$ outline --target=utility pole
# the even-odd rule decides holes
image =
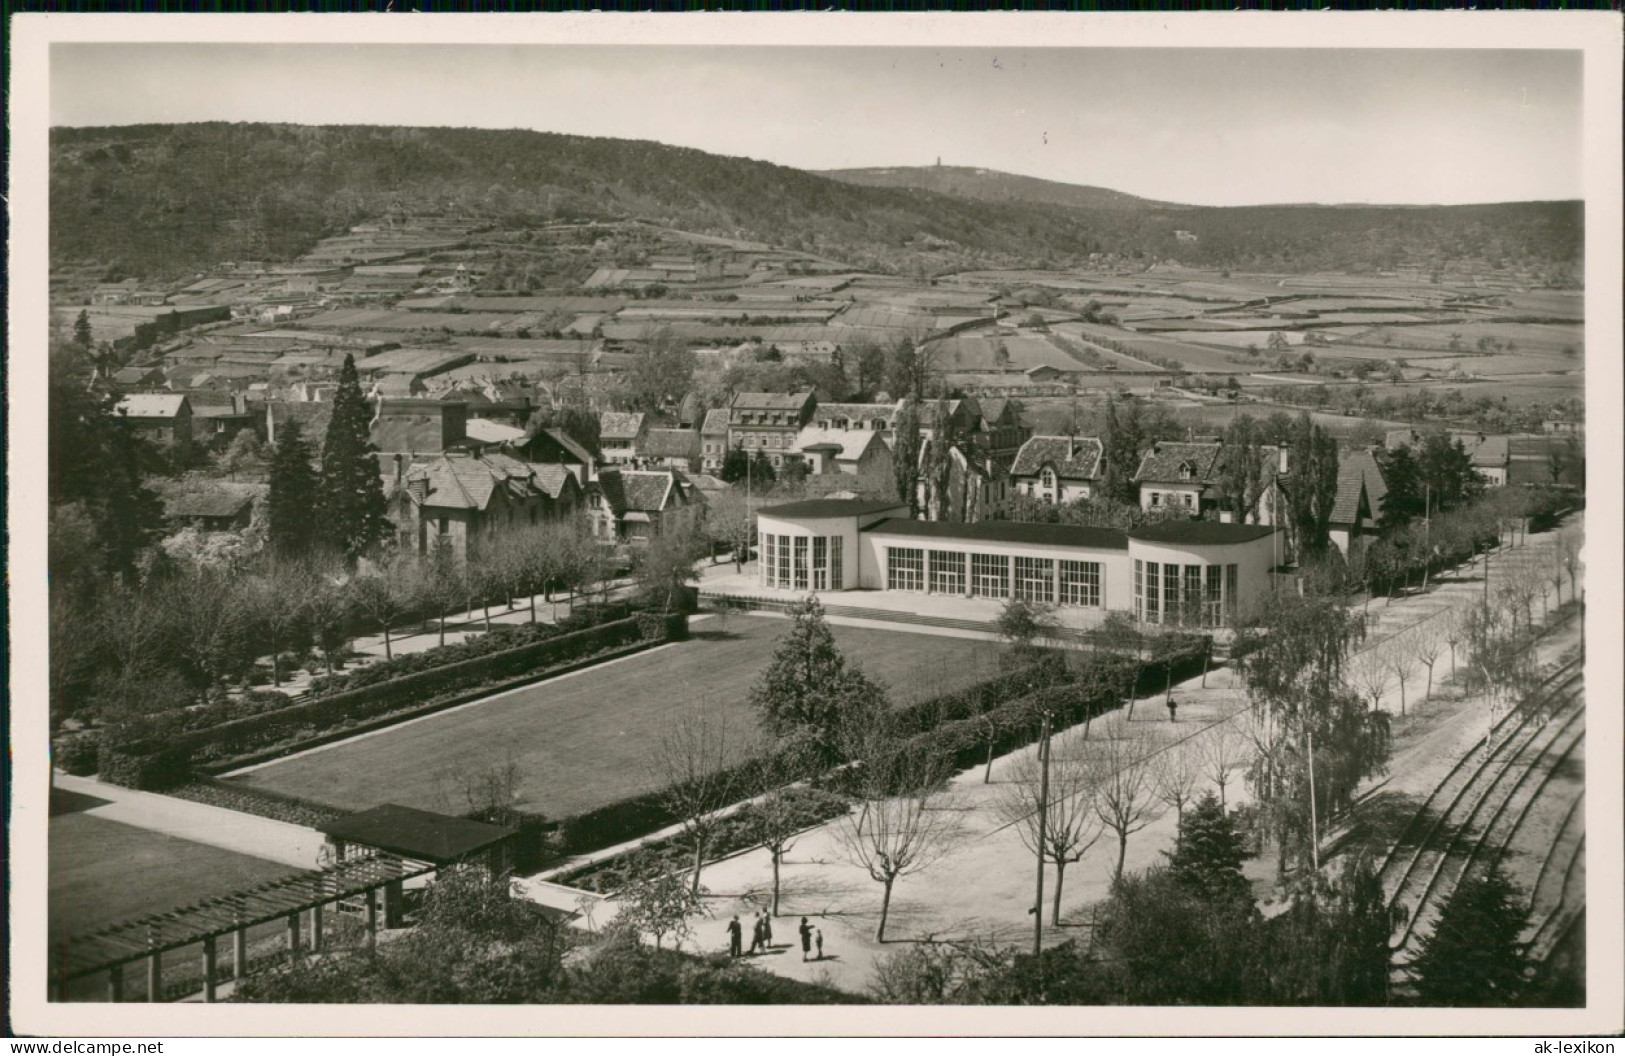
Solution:
[[[1037,816],[1037,836],[1035,840],[1037,861],[1035,902],[1032,911],[1034,920],[1033,956],[1040,957],[1042,947],[1044,892],[1044,870],[1047,829],[1047,810],[1051,717],[1047,711],[1043,714],[1040,747],[1041,782]]]
[[[1315,790],[1315,770],[1312,729],[1306,727],[1307,756],[1309,780],[1309,802],[1311,821],[1311,838],[1310,843],[1313,868],[1318,874],[1320,867],[1318,840],[1318,813]]]

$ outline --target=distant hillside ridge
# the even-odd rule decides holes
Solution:
[[[1086,209],[1187,209],[1192,207],[1150,200],[1112,189],[1053,181],[977,167],[937,166],[879,167],[832,170],[817,170],[815,174],[846,183],[863,186],[921,189],[951,196],[987,201],[1017,201]]]
[[[514,130],[203,123],[55,129],[51,133],[50,218],[52,262],[95,260],[144,279],[178,278],[229,259],[289,260],[352,225],[394,211],[484,218],[498,224],[639,217],[688,231],[766,242],[882,271],[936,272],[974,267],[1067,267],[1101,256],[1147,263],[1166,260],[1260,270],[1363,270],[1437,259],[1500,261],[1519,267],[1577,268],[1583,216],[1580,202],[1399,209],[1315,207],[1196,208],[1111,196],[1089,206],[1012,199],[991,201],[917,188],[864,186],[783,166],[656,143]],[[1025,178],[1012,177],[1003,186],[1031,189]]]

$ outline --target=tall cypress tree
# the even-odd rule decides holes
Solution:
[[[288,422],[276,445],[269,472],[269,489],[267,501],[268,545],[277,558],[297,559],[310,553],[318,536],[317,506],[318,480],[312,461],[310,446],[304,438],[297,422]]]
[[[361,391],[353,357],[346,354],[333,404],[333,411],[324,442],[318,494],[319,526],[324,539],[351,562],[374,547],[388,535],[385,500],[375,447],[369,439],[370,409]]]

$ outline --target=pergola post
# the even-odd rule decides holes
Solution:
[[[148,955],[148,988],[147,999],[149,1003],[156,1003],[162,1001],[162,967],[161,952],[154,950]]]
[[[212,1003],[216,1001],[216,965],[217,959],[216,936],[210,935],[203,939],[203,994],[205,1003]]]
[[[391,929],[400,927],[403,914],[404,891],[401,879],[392,879],[385,884],[384,891],[384,928]]]
[[[379,920],[378,905],[378,890],[370,887],[365,893],[366,905],[366,943],[369,950],[376,949]]]
[[[108,1001],[114,1003],[124,1001],[124,967],[121,963],[113,965],[109,970],[108,977]]]
[[[323,946],[323,929],[324,917],[322,904],[318,904],[310,908],[311,936],[311,942],[310,947],[313,952],[320,952]]]
[[[246,977],[248,969],[248,957],[247,928],[241,925],[239,916],[239,923],[233,934],[233,964],[234,978],[239,982]]]
[[[297,962],[300,956],[300,910],[295,910],[287,915],[288,935],[288,947],[290,963]]]

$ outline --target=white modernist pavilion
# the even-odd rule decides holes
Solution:
[[[1127,531],[1063,525],[994,521],[965,524],[913,520],[906,504],[860,499],[820,499],[769,507],[758,511],[760,587],[802,593],[867,590],[1000,600],[1020,598],[1043,604],[1130,613],[1137,620],[1150,623],[1183,622],[1219,627],[1269,589],[1269,573],[1275,563],[1275,527],[1202,521],[1171,521]]]

